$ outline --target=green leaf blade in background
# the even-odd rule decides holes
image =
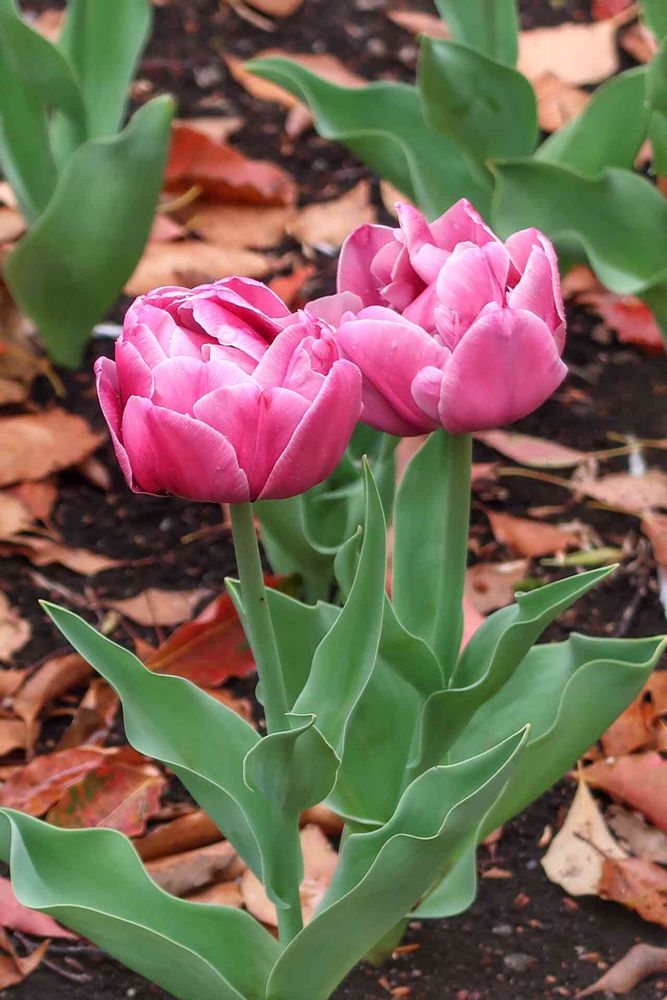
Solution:
[[[517,6],[514,0],[435,0],[436,7],[450,30],[452,39],[456,42],[469,47],[497,61],[511,67],[516,65],[518,54],[519,23]]]
[[[249,61],[247,67],[251,71],[282,86],[309,105],[313,112],[319,133],[326,138],[342,142],[377,174],[389,181],[408,198],[416,202],[429,217],[434,218],[463,196],[469,198],[483,215],[488,213],[491,200],[491,179],[487,170],[471,158],[451,139],[428,127],[422,117],[418,89],[406,84],[379,82],[360,88],[338,87],[286,59],[268,58]]]
[[[428,125],[454,139],[474,157],[480,160],[512,158],[530,155],[535,148],[538,132],[536,99],[532,86],[522,74],[464,45],[423,37],[418,72],[418,81],[424,117]]]
[[[5,265],[5,278],[20,307],[34,320],[55,361],[72,367],[78,363],[91,329],[113,303],[138,262],[150,232],[168,149],[173,105],[169,98],[157,98],[136,113],[127,128],[114,139],[90,141],[78,149],[65,168],[46,211],[8,258]]]
[[[665,5],[664,0],[640,0],[640,10],[643,18],[651,30],[656,36],[660,40],[664,39],[667,34],[667,5]]]
[[[646,97],[650,115],[649,130],[653,151],[653,171],[659,175],[667,175],[667,41],[663,41],[658,51],[648,65],[646,69]]]
[[[114,830],[63,830],[12,810],[0,810],[0,858],[9,865],[14,893],[22,904],[48,914],[89,939],[130,968],[172,993],[179,1000],[264,1000],[267,977],[280,951],[272,936],[248,914],[235,908],[192,903],[168,895],[151,881],[130,841]]]

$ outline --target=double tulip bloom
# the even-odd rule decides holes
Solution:
[[[169,493],[197,500],[237,503],[257,499],[276,499],[300,494],[327,477],[341,459],[361,412],[361,374],[353,362],[342,360],[331,329],[325,323],[304,313],[292,314],[279,297],[261,283],[233,277],[195,289],[163,288],[137,299],[127,312],[122,335],[116,346],[115,363],[103,357],[96,364],[98,392],[119,462],[130,487],[136,492]]]
[[[556,255],[550,242],[534,228],[518,232],[501,242],[467,201],[461,200],[431,225],[411,205],[398,205],[399,228],[365,224],[350,236],[342,249],[338,274],[339,295],[313,303],[310,310],[336,321],[338,342],[345,356],[359,367],[364,377],[362,420],[377,428],[395,435],[419,435],[442,425],[452,434],[498,427],[527,415],[544,402],[561,383],[567,370],[560,357],[565,340],[565,320]]]

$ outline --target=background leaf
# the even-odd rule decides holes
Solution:
[[[249,787],[275,803],[278,808],[296,814],[323,801],[333,786],[339,761],[333,750],[320,733],[315,724],[315,717],[311,716],[308,720],[287,731],[267,735],[249,751],[244,762],[244,777]],[[299,716],[290,716],[292,723],[299,722]]]
[[[518,53],[518,35],[519,27],[518,14],[515,0],[468,0],[464,3],[459,0],[435,0],[436,6],[447,25],[454,41],[470,47],[493,59],[512,67],[516,64]]]

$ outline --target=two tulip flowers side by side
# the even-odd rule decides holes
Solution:
[[[182,1000],[326,1000],[358,959],[396,944],[409,918],[450,916],[468,907],[475,895],[475,850],[481,839],[551,785],[636,695],[663,650],[663,639],[615,640],[572,635],[563,643],[534,645],[547,624],[610,572],[600,569],[545,585],[488,618],[461,652],[462,610],[470,498],[471,433],[522,418],[544,402],[563,380],[564,315],[556,257],[549,241],[532,229],[500,241],[468,203],[462,200],[430,225],[412,206],[399,205],[399,228],[367,225],[350,235],[341,253],[337,294],[314,301],[294,315],[269,288],[237,277],[189,290],[170,286],[141,297],[129,309],[114,361],[97,362],[98,392],[119,462],[131,490],[230,504],[239,580],[226,581],[255,655],[267,729],[264,737],[231,710],[183,679],[156,674],[69,611],[49,605],[47,610],[64,635],[121,695],[128,741],[141,752],[167,763],[263,883],[278,915],[279,941],[243,910],[185,902],[165,894],[148,878],[128,840],[111,830],[62,831],[10,810],[0,811],[0,856],[10,862],[15,893],[25,905],[49,912]],[[351,503],[352,487],[340,488],[340,469],[355,477],[362,506],[328,550],[334,568],[325,599],[313,605],[265,587],[255,529],[255,501],[283,508],[317,488],[333,503]],[[334,879],[313,918],[304,928],[299,890],[303,869],[297,822],[302,810],[321,801],[339,813],[346,825]],[[395,497],[378,490],[371,469],[347,447],[361,420],[377,437],[430,435],[409,465]],[[393,570],[389,598],[386,586],[386,518],[393,523]],[[277,548],[299,550],[294,521],[283,518],[291,533]]]

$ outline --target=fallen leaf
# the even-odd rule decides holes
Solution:
[[[49,940],[45,940],[26,957],[20,957],[3,929],[0,933],[0,947],[5,953],[0,956],[0,991],[23,982],[41,964],[49,945]]]
[[[502,430],[496,430],[476,433],[475,438],[506,457],[522,465],[541,469],[574,467],[588,458],[588,453],[551,441],[528,435]]]
[[[149,627],[164,626],[175,626],[190,619],[196,607],[212,592],[205,588],[188,591],[163,590],[158,588],[150,588],[145,591],[126,599],[109,602],[107,606],[115,610],[136,624]]]
[[[580,779],[575,796],[563,826],[554,838],[542,860],[541,864],[550,881],[560,885],[570,896],[597,895],[605,858],[625,859],[629,856],[614,839],[607,829],[601,814],[585,780]]]
[[[235,879],[245,868],[231,844],[227,840],[201,848],[155,859],[146,863],[146,868],[150,876],[164,891],[179,897],[184,896],[211,883]]]
[[[14,694],[24,681],[27,673],[27,668],[5,668],[0,671],[0,701]]]
[[[10,604],[4,593],[0,591],[0,661],[9,662],[15,653],[23,647],[30,639],[32,630],[29,622],[22,618],[16,610]]]
[[[254,726],[252,705],[249,699],[244,697],[238,698],[225,688],[209,688],[201,684],[201,688],[210,696],[241,716],[245,721]]]
[[[339,858],[319,826],[309,825],[300,830],[300,836],[304,865],[304,874],[300,887],[300,893],[304,924],[308,923],[314,915],[330,883]],[[241,879],[241,890],[246,909],[261,922],[270,926],[277,926],[277,918],[274,905],[268,898],[261,882],[251,870],[247,868]]]
[[[155,828],[134,843],[141,858],[146,862],[159,858],[184,852],[211,845],[222,840],[222,835],[215,824],[202,810],[196,810]]]
[[[251,6],[265,14],[272,17],[282,18],[290,16],[296,12],[303,4],[303,0],[247,0]]]
[[[25,749],[27,742],[27,731],[25,723],[21,720],[1,718],[0,721],[0,757],[4,757],[11,752],[17,749]]]
[[[76,465],[76,470],[89,482],[96,487],[104,492],[108,492],[112,486],[112,479],[108,468],[101,460],[94,456],[91,456]]]
[[[140,261],[124,289],[127,296],[137,296],[163,285],[177,285],[189,287],[226,277],[237,275],[254,278],[264,278],[273,262],[265,255],[238,247],[225,248],[194,239],[190,239],[169,243],[149,243]]]
[[[0,923],[3,927],[38,937],[60,938],[73,939],[76,935],[62,927],[52,918],[46,914],[28,908],[20,903],[14,894],[10,880],[4,877],[0,877]]]
[[[291,205],[297,196],[294,182],[284,170],[269,162],[250,159],[239,151],[190,126],[175,122],[172,131],[172,140],[165,175],[165,185],[169,188],[198,186],[209,195],[224,201],[273,205]]]
[[[160,807],[160,799],[167,783],[157,768],[151,765],[137,767],[112,763],[108,765],[103,764],[85,775],[80,782],[69,786],[63,795],[48,813],[47,821],[59,827],[71,829],[104,827],[117,830],[129,837],[140,836],[145,833],[147,821],[156,815]]]
[[[606,814],[606,820],[608,825],[626,848],[634,855],[644,860],[667,865],[667,834],[660,830],[648,824],[644,818],[639,813],[630,811],[618,805],[611,805]]]
[[[34,673],[25,682],[15,695],[12,702],[12,711],[16,716],[24,721],[27,729],[27,748],[30,753],[37,736],[36,721],[45,707],[68,691],[83,684],[93,673],[92,669],[79,654],[73,653],[49,659]]]
[[[163,212],[158,212],[154,218],[148,242],[168,242],[182,238],[186,235],[186,231],[183,225],[175,221],[167,214]]]
[[[653,550],[656,562],[662,566],[667,567],[667,516],[663,516],[651,514],[642,520],[641,525],[642,531],[646,537],[650,540]]]
[[[625,956],[608,969],[600,979],[590,986],[577,993],[575,1000],[580,1000],[595,993],[601,992],[617,994],[628,994],[636,986],[647,978],[667,971],[667,948],[661,948],[641,943],[632,946]]]
[[[636,61],[644,64],[649,62],[658,51],[658,44],[656,38],[647,26],[640,21],[623,32],[620,39],[621,48],[625,51]]]
[[[20,213],[16,210],[12,208],[0,206],[0,243],[12,242],[18,239],[25,230],[25,223]]]
[[[47,8],[38,15],[30,20],[31,26],[50,42],[55,44],[59,41],[63,22],[66,12],[62,9]]]
[[[29,528],[33,523],[34,519],[32,514],[21,500],[9,491],[10,490],[0,491],[0,539],[6,539]]]
[[[574,485],[577,491],[603,503],[636,514],[656,508],[667,508],[667,473],[657,469],[649,469],[645,474],[636,476],[629,473],[614,473],[592,481],[579,480]]]
[[[289,233],[303,244],[327,254],[332,254],[338,250],[348,235],[360,225],[375,221],[376,215],[370,199],[370,185],[367,180],[363,180],[341,197],[331,201],[314,203],[302,208],[290,222],[288,228]]]
[[[293,208],[282,206],[227,205],[208,200],[197,204],[195,214],[188,220],[188,228],[195,230],[207,241],[226,248],[268,248],[279,244],[287,234],[287,223],[293,213]]]
[[[519,556],[534,557],[553,554],[564,550],[569,547],[581,544],[581,532],[542,521],[517,517],[501,512],[485,509],[494,537],[499,544],[509,547]]]
[[[94,433],[87,422],[81,417],[56,408],[45,412],[5,417],[0,420],[0,487],[20,482],[42,480],[53,472],[64,469],[76,464],[94,452],[104,439],[102,435]]]
[[[580,114],[584,109],[590,100],[590,96],[587,92],[564,81],[553,72],[547,72],[540,75],[533,83],[538,106],[538,120],[540,128],[547,132],[555,132]]]
[[[637,858],[618,859],[604,858],[602,876],[599,886],[599,894],[601,898],[615,901],[636,912],[645,920],[667,928],[667,871],[660,866]]]
[[[619,26],[627,16],[627,14],[601,21],[580,24],[567,22],[554,27],[543,27],[520,32],[518,68],[529,80],[534,81],[546,72],[551,72],[560,77],[564,82],[576,85],[600,83],[616,73],[619,67],[616,37]]]
[[[385,15],[395,24],[415,36],[423,34],[433,38],[445,40],[450,37],[450,33],[444,21],[436,15],[418,11],[406,10],[388,10]]]
[[[638,297],[627,295],[620,295],[609,291],[597,285],[594,289],[579,294],[576,301],[599,315],[606,326],[615,331],[619,341],[637,346],[650,355],[664,354],[664,342],[658,325],[650,309]]]
[[[303,265],[305,266],[295,268],[290,274],[273,278],[269,283],[269,287],[283,300],[288,307],[294,308],[296,303],[302,299],[302,294],[304,286],[308,280],[312,277],[315,272],[315,268],[311,265]]]
[[[305,810],[301,813],[299,822],[301,826],[305,826],[314,824],[318,826],[329,836],[340,836],[343,830],[344,823],[340,816],[323,804],[319,804]]]
[[[33,518],[46,522],[50,519],[58,497],[58,490],[53,476],[40,481],[19,483],[5,491],[18,499],[31,514]]]
[[[667,832],[667,762],[655,750],[627,755],[611,760],[596,761],[585,768],[585,779],[592,786],[602,790],[615,799],[619,800],[638,810],[654,825]]]
[[[202,116],[194,118],[181,118],[176,120],[176,125],[182,125],[200,132],[215,142],[224,143],[244,127],[245,121],[241,116]]]
[[[667,671],[654,671],[641,692],[601,737],[602,748],[606,757],[619,757],[644,749],[663,750],[658,727],[661,716],[667,714]]]
[[[591,9],[591,15],[594,20],[602,20],[613,17],[627,10],[635,0],[592,0]]]
[[[95,770],[107,762],[107,757],[114,757],[114,752],[95,747],[80,747],[38,756],[9,778],[0,789],[0,802],[3,807],[14,808],[33,816],[42,816],[58,801],[65,790],[71,786],[80,782],[87,772]]]
[[[101,744],[112,729],[120,704],[119,697],[111,686],[101,677],[96,677],[91,683],[84,697],[79,704],[71,723],[58,742],[56,749],[61,750],[88,744]]]
[[[468,568],[466,575],[465,595],[474,609],[483,614],[512,603],[518,584],[525,579],[528,565],[526,558],[510,562],[494,563],[478,563]]]
[[[380,180],[380,193],[382,202],[387,212],[394,218],[398,217],[397,207],[397,202],[414,203],[396,187],[386,180]]]
[[[46,538],[23,535],[8,539],[17,553],[26,557],[34,565],[40,567],[54,564],[58,564],[80,575],[91,577],[118,566],[122,563],[113,558],[81,548],[71,548],[64,544],[52,541]]]
[[[241,908],[244,904],[242,893],[238,881],[228,881],[215,884],[193,893],[187,895],[185,898],[192,902],[196,902],[221,906],[231,906],[235,908]]]

